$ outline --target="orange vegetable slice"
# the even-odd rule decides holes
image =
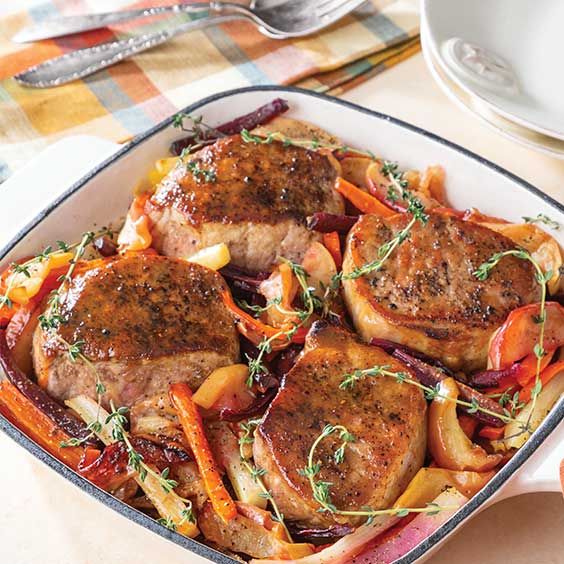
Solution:
[[[169,395],[194,456],[205,486],[206,491],[214,509],[225,523],[237,516],[237,507],[224,485],[205,434],[200,414],[197,407],[192,398],[192,393],[188,385],[184,383],[170,384]]]

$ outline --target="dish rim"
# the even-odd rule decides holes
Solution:
[[[18,444],[77,487],[108,507],[137,524],[170,541],[200,556],[218,564],[231,564],[238,561],[206,545],[168,529],[150,517],[119,500],[109,493],[100,489],[65,465],[29,438],[17,427],[0,415],[0,429]],[[510,180],[521,188],[533,194],[564,215],[564,204],[560,203],[523,179],[475,153],[424,129],[383,113],[363,107],[354,103],[323,94],[289,86],[262,85],[239,88],[217,93],[201,99],[179,111],[190,113],[210,103],[236,95],[254,92],[291,93],[319,99],[386,121],[420,135],[447,148],[454,150]],[[501,470],[475,495],[441,527],[396,562],[407,563],[413,562],[422,557],[476,511],[500,489],[523,465],[542,444],[564,418],[564,401],[559,401],[534,434]],[[144,141],[171,125],[174,118],[174,114],[145,132],[134,137],[129,143],[89,171],[39,213],[13,236],[11,240],[0,248],[0,262],[26,236],[67,199],[82,188],[100,172],[120,160],[122,156],[133,150]]]

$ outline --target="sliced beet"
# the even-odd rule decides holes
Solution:
[[[228,122],[218,126],[206,132],[203,140],[213,142],[218,138],[217,133],[225,135],[234,135],[240,133],[243,129],[251,130],[258,126],[266,124],[289,109],[287,101],[277,98],[270,102],[245,115],[236,118]],[[171,144],[170,151],[173,155],[179,156],[183,150],[188,148],[196,142],[195,136],[191,135],[175,141]]]

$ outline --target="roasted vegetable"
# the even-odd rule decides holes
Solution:
[[[439,383],[439,395],[433,399],[429,409],[428,432],[428,449],[439,467],[454,470],[467,470],[479,472],[484,472],[495,468],[501,461],[502,455],[489,455],[479,446],[474,444],[466,435],[458,423],[455,401],[460,393],[456,383],[453,378],[446,378]]]
[[[260,125],[267,123],[279,115],[287,111],[289,107],[286,101],[279,98],[277,98],[249,113],[223,124],[219,125],[205,133],[205,138],[210,141],[215,141],[217,138],[217,134],[232,135],[239,133],[244,129],[251,130]],[[179,156],[183,150],[188,148],[198,142],[193,135],[176,141],[171,144],[170,151],[173,155]]]
[[[150,473],[145,473],[143,477],[137,472],[133,472],[132,476],[159,513],[160,517],[173,526],[176,531],[186,536],[194,537],[200,534],[196,524],[187,518],[187,507],[183,500],[172,490],[168,491],[164,489],[162,484],[157,477]],[[108,446],[115,442],[115,424],[107,411],[90,398],[86,396],[78,396],[67,401],[68,405],[78,412],[87,425],[99,424],[95,434]],[[146,464],[157,467],[156,461],[151,459],[146,453],[141,459]],[[96,473],[96,467],[91,467],[92,475],[97,475],[101,481],[101,476]],[[116,450],[115,455],[119,456],[121,447],[112,447]],[[110,480],[102,483],[111,485],[110,476],[105,476],[106,480]],[[84,467],[83,472],[88,473],[88,467]],[[128,464],[131,460],[129,452],[128,454]],[[117,461],[110,458],[110,462],[116,463]],[[134,443],[139,441],[132,439]]]
[[[231,260],[229,249],[225,243],[218,243],[218,244],[202,249],[192,256],[187,258],[188,261],[194,263],[204,266],[213,270],[218,270],[226,266]]]
[[[242,408],[224,407],[220,408],[219,417],[221,421],[237,422],[246,419],[262,414],[275,396],[277,392],[277,388],[268,388],[266,391],[256,395],[255,399],[246,407]]]
[[[392,355],[413,370],[418,380],[425,385],[431,387],[436,387],[438,383],[447,378],[447,374],[440,369],[430,365],[412,356],[403,350],[397,348]],[[458,382],[458,391],[464,400],[471,402],[477,402],[480,406],[500,415],[503,416],[503,409],[498,402],[461,382]],[[503,420],[492,415],[479,410],[477,411],[472,410],[472,412],[466,412],[479,420],[489,425],[496,426],[504,426]]]
[[[292,303],[297,293],[298,287],[298,283],[289,264],[283,262],[275,268],[270,277],[262,282],[259,287],[259,291],[264,297],[267,304],[271,304],[266,313],[266,319],[269,324],[275,327],[282,327],[290,323],[298,323],[299,319],[294,311]]]
[[[440,468],[425,468],[420,469],[408,485],[404,492],[394,503],[394,507],[410,507],[415,508],[424,507],[435,499],[441,492],[450,487],[455,488],[466,497],[470,498],[482,488],[495,474],[493,471],[484,473],[463,471],[456,471]]]
[[[308,217],[307,224],[308,229],[323,233],[327,233],[335,231],[341,234],[346,234],[358,220],[358,216],[348,215],[339,215],[322,212],[318,212]]]
[[[339,539],[353,532],[354,528],[348,524],[337,524],[322,528],[306,528],[300,527],[295,523],[287,523],[286,524],[291,533],[292,537],[295,541],[307,542],[316,545],[325,545],[328,543],[335,542]]]
[[[400,351],[433,367],[438,368],[447,375],[453,375],[452,371],[445,365],[441,361],[405,345],[385,339],[377,338],[371,338],[370,344],[381,348],[391,355],[394,355],[395,351]]]
[[[6,340],[14,361],[17,366],[30,378],[33,374],[32,347],[33,335],[38,323],[38,318],[42,310],[32,302],[26,305],[21,307],[14,315],[10,321],[6,329]]]
[[[296,544],[288,542],[282,525],[272,520],[270,513],[253,506],[237,502],[238,511],[234,518],[225,525],[216,513],[211,504],[206,504],[200,513],[199,520],[202,531],[206,538],[219,545],[235,552],[242,553],[258,558],[273,558],[285,560],[302,557],[312,553],[312,547],[308,544]]]
[[[543,387],[555,377],[564,371],[564,361],[558,361],[543,369],[539,376],[541,383]],[[533,378],[527,383],[519,393],[519,402],[527,402],[531,399],[532,391],[536,384],[536,378]]]
[[[280,334],[281,329],[266,324],[244,311],[235,304],[233,298],[229,292],[224,292],[222,295],[223,302],[230,311],[235,319],[239,330],[242,334],[254,344],[257,345],[265,338],[270,338]],[[275,339],[272,343],[272,350],[281,350],[289,345],[288,340],[281,335],[279,339]],[[291,342],[303,342],[305,335],[305,330],[298,331],[292,337]]]
[[[536,399],[536,402],[530,401],[527,404],[518,414],[515,421],[510,423],[506,426],[504,438],[499,441],[498,445],[506,449],[515,448],[519,448],[524,444],[531,434],[542,422],[551,409],[558,401],[564,393],[564,370],[559,370],[542,389]],[[529,431],[525,430],[528,423]]]
[[[85,448],[78,446],[65,447],[61,444],[68,442],[72,437],[66,433],[49,417],[16,388],[11,382],[5,380],[0,382],[0,413],[16,426],[35,442],[54,456],[76,471],[85,455]]]
[[[368,188],[367,181],[367,170],[374,162],[373,158],[355,155],[351,155],[341,159],[340,160],[342,177],[347,181],[358,187],[364,188]]]
[[[266,280],[270,275],[270,273],[251,273],[232,265],[228,265],[219,270],[220,274],[230,282],[233,286],[246,292],[254,293],[258,293],[258,288],[263,280]]]
[[[328,233],[323,234],[323,243],[331,255],[337,268],[341,269],[343,260],[341,248],[341,244],[339,234],[335,231]]]
[[[342,178],[338,178],[335,187],[338,192],[359,210],[365,214],[374,214],[383,217],[390,217],[396,213],[369,193],[365,192]]]
[[[106,235],[100,236],[95,239],[92,244],[93,246],[98,252],[102,257],[109,257],[117,254],[117,246],[115,242],[111,238]]]
[[[254,396],[246,385],[246,381],[249,373],[248,366],[244,364],[235,364],[216,369],[210,374],[193,395],[193,402],[206,409],[222,410],[226,408],[236,411],[247,407],[254,401]]]
[[[117,240],[120,252],[135,251],[139,251],[147,249],[151,246],[152,240],[152,236],[150,230],[150,221],[144,210],[148,197],[146,193],[135,198],[130,207],[124,224]]]
[[[24,271],[16,271],[14,267],[10,267],[7,272],[3,275],[3,284],[6,289],[6,294],[11,301],[20,305],[26,305],[29,301],[40,293],[46,281],[51,280],[51,290],[53,287],[53,282],[57,283],[57,280],[67,267],[69,263],[74,257],[74,253],[62,251],[55,251],[42,260],[38,260],[28,264]],[[46,293],[44,289],[43,296]]]
[[[187,384],[183,383],[170,384],[169,393],[171,401],[177,412],[178,417],[195,458],[207,492],[214,510],[225,523],[234,518],[238,513],[234,502],[223,484],[204,431],[201,417],[192,398],[192,393]]]
[[[118,488],[126,481],[133,477],[135,472],[129,465],[129,455],[125,444],[121,441],[108,444],[100,456],[87,465],[81,464],[79,473],[98,486],[107,491],[113,491]],[[185,451],[178,448],[163,447],[145,438],[132,435],[130,441],[136,452],[142,456],[145,463],[162,471],[173,466],[190,462],[191,458]],[[74,402],[76,406],[76,397],[69,401],[69,406]]]
[[[375,541],[376,546],[368,549],[354,559],[355,564],[390,564],[399,560],[413,548],[423,541],[438,529],[469,500],[454,488],[448,488],[437,496],[432,502],[446,508],[434,514],[420,514],[404,526],[396,528],[388,534],[384,534],[380,540]],[[332,561],[333,564],[343,561]]]
[[[267,502],[266,498],[262,495],[262,491],[257,482],[242,462],[238,440],[227,423],[221,422],[217,422],[208,426],[208,434],[210,438],[210,443],[218,461],[224,468],[237,497],[239,501],[253,505],[262,509],[266,508]]]
[[[510,367],[513,363],[519,361],[532,353],[539,338],[540,325],[537,321],[540,310],[540,304],[529,304],[512,311],[505,322],[492,339],[489,350],[489,358],[493,369],[500,369]],[[544,326],[544,348],[549,351],[564,345],[564,307],[556,302],[547,302],[545,308],[546,320]]]
[[[358,527],[354,532],[342,538],[335,543],[314,554],[293,560],[280,560],[276,559],[258,560],[251,560],[251,564],[344,564],[349,562],[362,551],[365,546],[370,543],[386,530],[390,528],[398,522],[400,518],[392,515],[381,515],[374,518],[371,524]]]
[[[5,331],[0,331],[0,364],[7,378],[19,391],[38,411],[43,413],[57,427],[63,432],[74,438],[82,440],[86,439],[90,434],[86,426],[77,418],[70,414],[41,388],[27,377],[16,365],[7,346]],[[96,446],[96,441],[88,441],[92,445]]]
[[[302,266],[307,274],[307,284],[314,289],[314,294],[318,297],[322,298],[326,289],[330,284],[333,278],[337,273],[337,268],[332,255],[326,247],[320,243],[314,241],[307,250],[302,260]]]

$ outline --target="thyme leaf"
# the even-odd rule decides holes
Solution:
[[[560,224],[545,214],[541,213],[538,213],[537,216],[533,217],[524,216],[522,217],[525,222],[531,224],[538,223],[542,223],[555,230],[560,230]]]
[[[337,465],[344,461],[345,449],[350,443],[354,443],[356,439],[345,426],[339,424],[335,425],[327,424],[312,444],[309,450],[306,467],[297,472],[308,479],[315,501],[320,505],[319,512],[351,516],[367,516],[366,524],[370,524],[377,515],[394,515],[400,517],[404,517],[410,513],[426,513],[432,515],[446,509],[455,509],[455,507],[446,506],[442,507],[435,503],[429,504],[423,508],[417,508],[395,507],[387,509],[374,510],[370,507],[363,507],[359,510],[342,510],[337,508],[332,499],[331,490],[332,483],[318,478],[322,468],[321,462],[315,458],[316,451],[322,441],[333,434],[338,434],[341,444],[333,454],[333,459]]]
[[[399,383],[405,383],[416,387],[420,389],[424,392],[426,399],[432,400],[438,397],[457,404],[466,408],[471,413],[480,412],[498,418],[507,423],[516,420],[507,414],[503,415],[483,407],[474,399],[470,402],[463,400],[451,398],[440,393],[440,383],[434,387],[428,386],[411,377],[406,372],[391,371],[389,365],[378,365],[365,369],[359,369],[344,375],[339,387],[343,390],[349,390],[354,387],[356,383],[368,377],[377,377],[382,376],[394,378]]]
[[[526,432],[531,433],[530,424],[532,415],[534,412],[537,398],[542,389],[542,383],[540,377],[542,358],[546,355],[544,344],[546,317],[547,283],[552,277],[552,271],[544,272],[541,266],[532,256],[529,252],[523,249],[513,249],[507,251],[496,253],[478,267],[474,274],[479,280],[486,280],[494,269],[502,259],[509,256],[513,256],[521,260],[527,261],[531,263],[535,271],[535,279],[541,289],[540,311],[538,315],[533,317],[533,321],[539,326],[539,338],[533,350],[536,358],[535,382],[531,391],[531,409],[527,420],[521,432]]]
[[[254,432],[257,426],[261,423],[261,419],[255,419],[240,423],[240,428],[243,432],[239,439],[239,451],[242,464],[247,471],[258,485],[261,490],[260,496],[268,501],[271,505],[274,512],[273,519],[282,524],[289,540],[292,542],[292,538],[284,522],[284,516],[280,511],[271,493],[266,486],[261,478],[268,473],[265,469],[259,468],[255,465],[251,458],[247,456],[245,446],[254,443]]]

